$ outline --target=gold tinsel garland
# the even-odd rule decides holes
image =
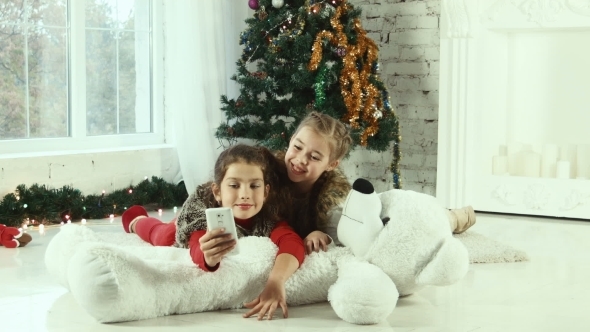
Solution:
[[[357,41],[356,45],[349,44],[340,18],[349,8],[348,3],[343,3],[336,11],[330,21],[335,33],[324,30],[317,34],[312,49],[312,55],[307,69],[313,71],[317,70],[323,56],[322,47],[322,39],[328,39],[331,44],[345,49],[346,53],[343,58],[343,68],[339,79],[343,98],[347,109],[347,114],[343,117],[344,121],[349,122],[352,128],[359,128],[358,120],[361,116],[369,124],[360,137],[361,145],[366,147],[368,137],[375,135],[378,131],[379,110],[383,108],[383,103],[379,97],[379,90],[369,82],[373,62],[377,59],[378,54],[377,47],[373,41],[366,36],[366,31],[362,28],[359,18],[354,20],[354,29],[357,34]],[[366,54],[366,59],[360,71],[356,66],[357,60]]]

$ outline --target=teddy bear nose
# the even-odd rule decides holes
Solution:
[[[362,178],[358,178],[358,179],[354,181],[352,188],[354,190],[364,194],[370,194],[374,192],[374,188],[372,184],[367,180]]]

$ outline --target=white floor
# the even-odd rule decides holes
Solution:
[[[36,230],[28,230],[35,240],[28,246],[20,249],[0,248],[0,331],[157,331],[222,331],[226,329],[244,331],[368,331],[475,331],[479,332],[500,331],[590,331],[590,252],[590,222],[558,220],[524,217],[478,214],[478,222],[472,229],[493,239],[526,251],[531,259],[529,263],[473,264],[464,280],[450,287],[424,289],[416,294],[399,300],[396,310],[384,323],[371,326],[355,326],[340,320],[333,312],[328,303],[289,308],[290,317],[286,319],[279,318],[272,321],[258,321],[254,319],[243,319],[240,314],[245,310],[225,311],[174,316],[117,324],[99,324],[79,307],[70,294],[53,280],[44,267],[44,254],[47,244],[58,231],[59,227],[48,228],[43,235]],[[119,218],[111,224],[108,220],[90,222],[88,226],[98,231],[122,232]],[[171,213],[162,218],[168,220]]]

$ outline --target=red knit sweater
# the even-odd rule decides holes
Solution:
[[[285,253],[293,255],[298,261],[300,266],[302,264],[305,254],[305,250],[303,242],[300,236],[289,226],[287,222],[283,221],[277,223],[270,235],[271,241],[278,246],[277,256],[280,254]],[[217,270],[220,264],[210,268],[205,261],[204,254],[200,248],[199,239],[207,232],[204,230],[200,230],[192,233],[190,237],[189,244],[190,255],[194,263],[198,265],[203,270],[212,272]],[[251,229],[251,219],[241,220],[243,219],[235,219],[236,223],[242,227],[247,229]]]

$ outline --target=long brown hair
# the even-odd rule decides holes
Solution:
[[[207,208],[219,206],[215,198],[210,184],[213,183],[220,187],[229,166],[235,163],[243,163],[260,167],[263,175],[264,185],[270,185],[270,190],[261,210],[257,215],[253,217],[255,223],[262,220],[273,221],[278,221],[285,217],[282,211],[281,203],[286,197],[279,191],[281,181],[277,172],[281,167],[277,167],[277,159],[267,148],[258,146],[251,146],[244,144],[236,144],[228,148],[221,153],[217,159],[214,168],[214,181],[207,185],[208,189],[204,197],[204,202]]]

